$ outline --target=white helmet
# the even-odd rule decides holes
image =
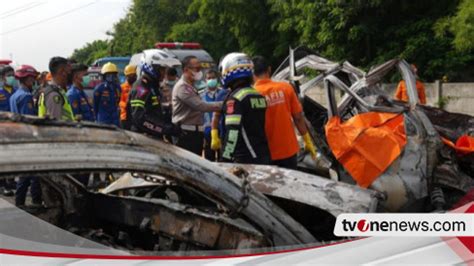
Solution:
[[[219,69],[221,73],[222,84],[227,87],[230,83],[237,79],[246,78],[252,78],[253,74],[253,63],[249,56],[243,53],[235,53],[235,52],[226,55],[222,60],[219,65]]]
[[[158,49],[151,49],[147,50],[144,50],[141,55],[138,69],[137,74],[139,78],[143,71],[152,77],[157,78],[158,73],[156,72],[159,67],[168,67],[172,68],[181,66],[181,62],[177,59],[172,57],[163,51]]]

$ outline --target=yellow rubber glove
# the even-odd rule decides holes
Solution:
[[[219,129],[212,129],[211,132],[211,149],[217,151],[215,150],[219,150],[221,147],[221,141],[219,137],[218,130]]]
[[[309,133],[308,131],[303,137],[305,145],[305,150],[309,152],[310,153],[313,160],[315,160],[317,155],[316,147],[315,146],[313,142]]]

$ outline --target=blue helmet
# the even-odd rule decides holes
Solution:
[[[141,66],[141,71],[146,74],[151,78],[157,80],[161,79],[160,78],[160,74],[159,69],[156,68],[152,65],[145,63],[144,62]]]
[[[220,64],[219,69],[221,73],[221,78],[222,84],[226,87],[228,87],[230,83],[238,79],[247,78],[253,78],[253,64],[249,56],[243,53],[230,53],[223,58]]]

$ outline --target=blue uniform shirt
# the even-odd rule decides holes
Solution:
[[[31,92],[28,88],[23,87],[19,87],[12,95],[10,98],[10,110],[15,113],[27,115],[37,115],[37,109],[34,107],[33,96]]]
[[[216,102],[217,97],[221,90],[222,89],[216,89],[215,91],[211,91],[207,89],[203,92],[202,96],[203,101],[208,102]],[[210,132],[211,132],[213,112],[208,112],[204,113],[204,135],[206,136],[210,136]]]
[[[94,90],[94,110],[96,114],[96,122],[106,124],[111,124],[119,126],[119,110],[118,105],[120,97],[120,87],[117,83],[104,82],[96,86]]]
[[[0,87],[0,111],[4,111],[9,112],[10,110],[10,104],[9,100],[11,96],[15,91],[14,87],[13,89],[12,87],[10,91],[4,86],[5,87]]]
[[[82,115],[82,120],[87,121],[95,121],[95,117],[93,109],[90,101],[88,97],[85,92],[81,89],[73,85],[71,85],[66,94],[68,101],[72,108],[74,115]]]
[[[216,96],[216,100],[214,101],[225,101],[230,92],[230,90],[225,88],[219,90]],[[225,133],[224,118],[225,120],[224,114],[222,111],[221,114],[219,124],[219,135],[222,139],[224,137]]]

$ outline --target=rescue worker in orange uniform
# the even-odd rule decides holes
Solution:
[[[126,77],[126,81],[125,82],[121,84],[121,95],[119,104],[120,110],[120,123],[122,128],[129,130],[131,127],[131,122],[129,118],[127,116],[127,111],[126,109],[128,101],[129,94],[132,87],[136,80],[137,80],[136,67],[135,65],[127,65],[124,70],[124,73]]]
[[[304,137],[305,148],[311,155],[314,160],[317,155],[316,149],[306,126],[301,105],[293,88],[288,82],[278,82],[270,80],[271,74],[271,67],[265,58],[261,56],[257,56],[253,58],[254,70],[255,88],[260,94],[266,98],[267,106],[265,124],[265,130],[268,141],[272,162],[272,164],[282,167],[292,169],[296,169],[297,165],[297,156],[299,147],[294,129],[295,125],[299,132]]]
[[[424,84],[418,79],[417,70],[417,69],[416,65],[412,64],[411,66],[412,70],[415,75],[416,79],[416,87],[418,94],[419,102],[422,104],[426,104],[426,97]],[[398,85],[395,94],[395,99],[402,101],[408,102],[408,96],[407,91],[406,84],[404,80],[401,80]]]

